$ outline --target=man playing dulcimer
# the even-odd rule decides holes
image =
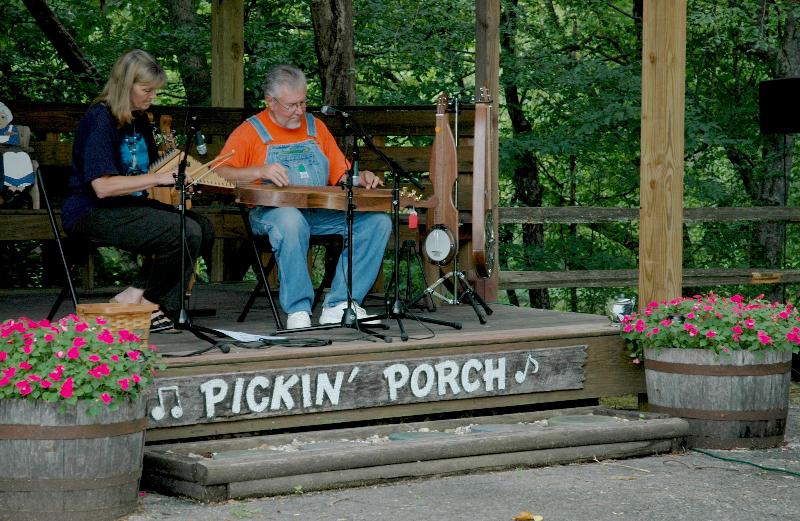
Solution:
[[[219,156],[235,150],[235,155],[224,165],[215,170],[229,181],[241,183],[270,183],[279,187],[292,185],[313,186],[337,185],[343,182],[349,165],[329,130],[320,120],[307,113],[307,81],[302,71],[291,65],[277,65],[268,72],[263,87],[266,109],[244,122],[230,134]],[[338,234],[347,237],[345,213],[340,210],[258,206],[250,210],[249,216],[254,235],[268,235],[277,262],[280,284],[280,303],[287,316],[287,328],[293,329],[311,326],[310,316],[314,293],[306,261],[310,235]],[[353,222],[353,264],[352,299],[358,319],[368,318],[368,314],[358,303],[362,302],[375,280],[382,263],[383,255],[391,230],[391,219],[385,212],[356,212]],[[347,244],[344,246],[330,290],[324,301],[320,324],[340,323],[347,305]],[[380,187],[384,183],[372,172],[360,171],[360,186],[369,189]]]

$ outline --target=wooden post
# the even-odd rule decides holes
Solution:
[[[244,84],[243,45],[244,21],[243,0],[212,0],[211,57],[212,69],[211,104],[215,107],[244,107]]]
[[[652,301],[675,298],[681,295],[683,199],[686,12],[686,0],[646,0],[644,4],[642,73],[640,204],[639,291],[639,305],[643,306]]]
[[[475,59],[476,69],[476,98],[481,87],[487,87],[492,97],[492,135],[496,136],[491,156],[491,177],[487,179],[487,183],[491,183],[493,191],[492,196],[492,209],[494,217],[494,236],[499,238],[499,135],[498,131],[499,123],[498,115],[500,42],[499,37],[500,7],[500,0],[476,0],[475,5],[476,27],[476,55]],[[499,272],[498,262],[491,277],[487,279],[477,279],[476,284],[476,290],[488,301],[496,301],[498,294]],[[497,242],[494,243],[495,259],[499,259],[497,248]],[[483,218],[483,216],[473,216],[473,218]]]

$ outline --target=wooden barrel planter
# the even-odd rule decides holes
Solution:
[[[645,354],[646,384],[650,411],[687,419],[690,425],[689,446],[707,448],[762,448],[775,447],[783,443],[788,411],[791,361],[791,352],[760,352],[734,351],[729,355],[716,355],[713,351],[688,349],[646,349]]]
[[[117,519],[136,510],[138,503],[138,490],[142,469],[145,425],[145,399],[141,397],[135,402],[122,403],[117,411],[105,410],[95,416],[87,416],[87,405],[69,406],[63,411],[58,411],[63,404],[20,399],[0,400],[0,509],[0,520],[59,521],[93,521]]]

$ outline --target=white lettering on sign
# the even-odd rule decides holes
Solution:
[[[203,394],[205,398],[205,414],[207,418],[211,418],[215,416],[215,406],[223,402],[228,390],[228,385],[224,379],[216,378],[205,382],[200,385],[200,390]]]
[[[425,398],[430,395],[435,385],[439,396],[448,395],[448,387],[451,395],[459,395],[462,389],[467,394],[481,390],[481,382],[485,391],[504,390],[506,386],[506,360],[504,356],[497,359],[487,359],[482,363],[475,359],[469,359],[460,366],[452,360],[446,360],[434,365],[423,363],[415,366],[413,370],[403,363],[394,364],[384,369],[383,374],[387,384],[389,401],[394,401],[398,400],[399,392],[407,386],[414,397],[419,398]],[[461,384],[460,388],[458,382],[460,378]]]
[[[266,389],[269,387],[270,383],[268,379],[262,376],[256,376],[251,379],[247,387],[246,393],[247,407],[253,412],[261,412],[267,409],[270,400],[265,396],[261,396],[260,399],[255,398],[257,389]]]
[[[586,358],[586,346],[565,346],[530,350],[488,353],[486,357],[471,355],[444,356],[402,360],[361,362],[357,365],[344,364],[286,369],[270,368],[259,371],[239,372],[212,376],[163,378],[159,382],[157,394],[148,403],[152,427],[158,427],[237,419],[310,413],[445,400],[469,399],[495,395],[518,394],[582,388],[584,377],[583,368]]]

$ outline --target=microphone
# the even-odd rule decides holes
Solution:
[[[358,164],[359,163],[355,162],[354,163],[352,167],[352,178],[351,182],[353,187],[357,187],[360,186],[360,178]]]
[[[207,154],[207,148],[205,139],[199,127],[196,131],[195,139],[196,141],[196,150],[199,155],[204,156]]]
[[[336,115],[345,118],[349,118],[350,114],[349,113],[328,105],[323,105],[321,109],[321,113],[325,115],[330,116]]]

